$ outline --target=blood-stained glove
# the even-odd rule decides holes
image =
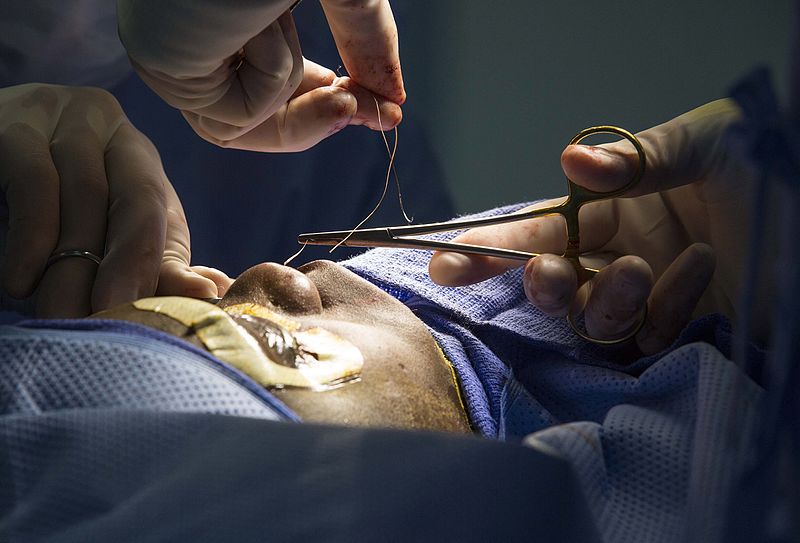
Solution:
[[[400,107],[405,99],[398,49],[397,30],[388,0],[322,0],[322,5],[349,77],[338,77],[329,69],[303,58],[291,11],[294,0],[118,0],[119,32],[132,62],[144,81],[168,103],[181,110],[189,123],[201,137],[220,146],[261,151],[298,151],[306,149],[350,124],[362,124],[374,129],[388,129],[397,125],[403,116]]]

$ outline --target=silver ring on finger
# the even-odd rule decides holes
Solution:
[[[87,259],[98,265],[101,263],[102,259],[101,257],[89,251],[81,250],[64,250],[52,254],[48,259],[45,267],[48,268],[57,262],[63,259],[75,257]]]

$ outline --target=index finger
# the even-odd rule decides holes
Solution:
[[[563,254],[567,244],[566,223],[561,215],[548,215],[542,217],[476,228],[467,231],[455,237],[452,241],[476,245],[496,247],[535,253]],[[447,286],[457,286],[475,283],[497,275],[511,268],[521,266],[522,262],[515,260],[450,252],[435,252],[432,257],[429,266],[429,275],[434,282]],[[618,226],[618,217],[613,199],[584,205],[579,213],[582,251],[591,252],[601,250],[616,234]],[[560,203],[563,198],[539,202],[523,210],[546,208]]]
[[[397,29],[388,0],[322,0],[322,5],[340,54],[350,76],[360,85],[399,104],[403,103],[406,97],[401,73]]]
[[[740,115],[739,109],[731,99],[722,99],[699,107],[662,124],[635,134],[645,150],[646,164],[644,174],[639,182],[621,197],[633,197],[667,190],[701,180],[709,173],[719,155],[717,147],[723,144],[727,129]],[[569,145],[563,152],[561,158],[562,167],[568,178],[577,184],[594,191],[609,192],[623,187],[631,178],[638,166],[638,156],[635,149],[628,141],[622,141],[594,146],[584,145]]]
[[[130,124],[122,124],[107,145],[105,157],[109,189],[108,225],[105,256],[98,270],[92,295],[92,309],[96,311],[154,294],[166,240],[167,220],[167,207],[163,172],[158,154],[146,138]]]

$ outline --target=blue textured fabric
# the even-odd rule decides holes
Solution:
[[[595,345],[576,336],[564,318],[547,317],[528,301],[522,288],[522,268],[515,268],[501,275],[471,286],[452,288],[435,285],[426,274],[430,253],[426,251],[377,249],[343,262],[345,266],[402,300],[427,325],[455,367],[465,393],[470,418],[476,430],[489,437],[519,437],[552,424],[582,420],[601,421],[607,410],[621,399],[607,383],[621,374],[637,378],[665,353],[633,361],[623,357],[619,349]],[[726,356],[730,351],[731,333],[728,321],[721,316],[711,315],[697,320],[688,326],[668,352],[688,343],[702,341],[715,346]],[[503,426],[503,392],[512,380],[519,380],[542,407],[537,416],[532,416],[525,427],[508,428]],[[475,216],[482,216],[510,212],[527,204],[519,204],[489,211]],[[433,235],[445,239],[455,233]]]
[[[598,394],[598,387],[587,386],[585,392],[597,396],[595,404],[603,404],[604,416],[595,423],[589,416],[583,421],[551,426],[527,437],[526,442],[534,446],[545,444],[569,458],[576,470],[600,532],[610,542],[666,542],[687,540],[686,526],[701,526],[704,533],[691,535],[697,541],[721,541],[727,498],[742,459],[734,439],[752,429],[762,394],[761,389],[745,376],[715,348],[705,343],[690,343],[666,355],[637,378],[621,374],[603,376],[605,394]],[[522,419],[537,417],[523,414],[542,407],[531,394],[517,386],[510,410]],[[690,517],[700,522],[689,523]]]
[[[245,375],[197,348],[176,338],[149,328],[119,321],[80,320],[76,321],[30,321],[19,326],[0,326],[0,414],[21,414],[85,408],[136,409],[167,411],[215,413],[280,420],[298,420],[286,406]]]
[[[570,461],[600,537],[607,542],[672,542],[685,540],[685,526],[703,526],[705,541],[720,540],[724,506],[739,459],[730,440],[751,428],[763,391],[726,358],[730,349],[730,330],[726,319],[714,315],[693,322],[670,349],[658,355],[634,361],[623,358],[621,351],[596,346],[576,338],[564,320],[546,317],[527,302],[521,287],[521,270],[513,270],[477,285],[458,289],[435,286],[427,277],[428,252],[377,250],[353,258],[344,264],[404,302],[426,323],[456,368],[474,428],[485,436],[519,442]],[[43,411],[103,410],[190,411],[278,419],[289,414],[280,405],[241,374],[177,339],[133,325],[87,321],[33,322],[0,330],[0,382],[3,411],[9,417],[35,415]],[[27,462],[22,455],[5,467],[14,476],[30,481],[33,462],[47,463],[38,452]],[[81,452],[76,465],[82,468],[97,461]]]
[[[637,360],[626,359],[621,349],[596,346],[576,336],[563,318],[549,318],[530,304],[523,293],[521,268],[469,287],[449,288],[434,285],[427,276],[428,252],[378,249],[344,262],[347,267],[405,302],[427,325],[457,370],[473,427],[486,436],[514,441],[524,439],[525,444],[557,453],[570,460],[577,473],[602,539],[609,542],[663,542],[686,541],[686,526],[701,526],[704,534],[690,534],[698,541],[721,541],[726,499],[741,459],[733,442],[741,432],[749,432],[762,394],[761,388],[730,362],[731,332],[728,320],[715,314],[693,321],[666,352]],[[753,347],[750,359],[763,361],[763,353]],[[492,214],[512,211],[515,206],[487,212]]]
[[[95,409],[84,409],[0,417],[0,541],[17,543],[310,542],[517,542],[531,541],[531,524],[539,541],[590,542],[598,540],[574,475],[567,461],[527,448],[454,434],[280,423],[261,419],[192,413]],[[474,498],[489,494],[492,500]]]

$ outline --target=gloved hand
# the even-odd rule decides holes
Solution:
[[[226,289],[230,280],[221,272],[205,268],[190,269],[189,232],[180,202],[164,173],[158,153],[150,141],[130,124],[116,100],[101,89],[30,84],[0,89],[0,183],[8,208],[1,225],[7,227],[2,263],[3,304],[6,308],[31,312],[40,317],[79,317],[117,304],[157,293],[204,297],[216,296]],[[66,257],[47,265],[50,255],[69,250],[88,251],[103,258],[99,265],[86,258]]]
[[[609,338],[620,335],[634,326],[644,304],[648,303],[648,318],[635,339],[640,351],[649,355],[669,346],[693,315],[716,312],[733,316],[747,246],[749,209],[755,172],[742,153],[733,148],[727,130],[740,114],[731,100],[720,100],[695,109],[668,122],[637,134],[647,154],[646,173],[630,196],[586,205],[580,214],[581,250],[596,253],[604,263],[614,260],[597,274],[576,301],[577,275],[567,260],[553,254],[545,254],[527,262],[524,275],[524,289],[530,301],[549,315],[565,316],[572,304],[586,302],[586,327],[594,337]],[[567,177],[591,190],[610,191],[625,185],[637,167],[637,155],[628,141],[596,146],[568,145],[560,158]],[[567,243],[562,217],[550,217],[475,229],[457,237],[457,241],[543,253],[562,253]],[[445,285],[460,285],[478,282],[520,264],[506,260],[449,253],[434,254],[428,271],[435,282]]]
[[[261,151],[298,151],[306,149],[350,124],[364,124],[375,130],[392,128],[400,122],[405,94],[400,68],[396,27],[388,0],[325,0],[321,2],[340,53],[350,76],[337,78],[332,71],[303,58],[290,9],[295,0],[118,0],[119,33],[133,64],[144,81],[169,104],[181,110],[189,123],[200,136],[216,145]],[[380,122],[375,100],[380,108]]]

